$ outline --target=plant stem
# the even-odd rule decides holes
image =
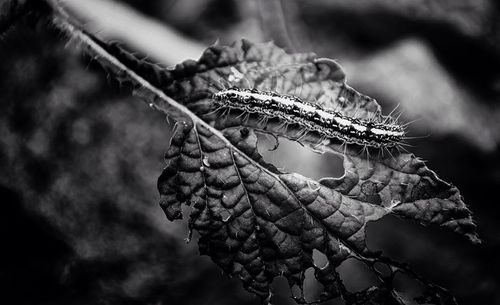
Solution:
[[[177,121],[192,121],[196,116],[192,113],[183,105],[172,99],[145,79],[128,67],[105,49],[102,42],[86,31],[72,19],[69,15],[59,4],[56,0],[44,0],[51,10],[51,15],[48,17],[55,28],[80,45],[86,53],[103,66],[108,72],[113,74],[119,80],[131,82],[134,89],[134,94],[139,96],[151,107],[162,112]]]

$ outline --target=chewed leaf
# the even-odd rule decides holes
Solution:
[[[438,178],[435,173],[427,168],[423,161],[410,154],[404,154],[392,159],[387,159],[367,164],[367,160],[354,156],[345,156],[344,163],[345,173],[343,177],[338,179],[328,178],[321,179],[319,182],[353,198],[379,205],[381,205],[395,214],[425,224],[440,225],[466,236],[473,242],[479,242],[471,215],[460,194],[458,189]]]
[[[162,197],[162,206],[170,220],[181,217],[180,202],[184,202],[193,207],[188,226],[200,233],[200,251],[211,256],[214,261],[228,273],[240,277],[247,288],[265,299],[270,296],[270,286],[274,277],[282,275],[288,278],[291,285],[302,286],[305,270],[313,266],[312,251],[317,248],[328,256],[330,264],[337,266],[348,257],[369,254],[364,241],[364,227],[368,221],[378,219],[388,212],[383,207],[351,199],[338,192],[297,174],[280,173],[260,164],[250,157],[260,158],[255,150],[256,138],[252,132],[245,134],[236,129],[226,130],[225,135],[231,142],[240,144],[240,149],[228,146],[201,126],[196,127],[180,125],[184,127],[178,129],[167,154],[168,165],[159,180],[159,186]],[[204,167],[202,158],[208,158],[211,167]]]
[[[257,89],[257,102],[266,102],[259,92],[273,92],[283,105],[305,103],[299,110],[311,109],[333,111],[324,115],[339,115],[334,119],[345,120],[348,129],[364,132],[373,125],[362,125],[359,121],[386,122],[391,118],[383,117],[375,100],[357,92],[346,84],[344,72],[336,62],[326,59],[319,59],[313,54],[288,54],[272,44],[253,44],[245,40],[228,47],[210,47],[198,61],[187,61],[170,71],[139,61],[116,46],[98,43],[134,73],[124,73],[119,69],[111,69],[118,79],[132,83],[141,96],[160,110],[174,108],[178,112],[173,117],[178,120],[170,146],[165,156],[167,165],[158,181],[161,203],[169,221],[182,218],[182,205],[190,206],[189,229],[198,231],[200,252],[207,255],[228,274],[239,277],[247,289],[266,301],[271,299],[271,283],[276,276],[286,276],[290,285],[302,288],[306,269],[314,267],[316,279],[325,287],[319,302],[341,296],[348,304],[387,302],[405,304],[391,285],[396,272],[406,273],[425,285],[425,300],[449,300],[448,305],[455,301],[445,290],[424,280],[407,267],[367,249],[365,232],[366,224],[392,213],[424,224],[441,225],[479,242],[471,215],[456,188],[440,179],[414,155],[395,153],[388,157],[375,156],[368,158],[337,138],[325,138],[316,130],[304,130],[310,124],[303,112],[300,122],[285,121],[271,112],[265,117],[247,105],[230,109],[222,117],[214,112],[214,94],[228,88]],[[255,131],[268,133],[298,141],[310,147],[343,154],[345,173],[341,178],[326,178],[316,181],[296,173],[286,173],[265,162],[259,153]],[[336,268],[351,256],[365,263],[379,279],[379,285],[360,292],[350,292],[344,286]],[[315,248],[328,258],[328,265],[321,269],[313,264],[312,254]],[[391,275],[380,274],[373,265],[379,261],[389,266]],[[302,293],[294,298],[299,303],[307,302]],[[167,100],[164,95],[171,97],[183,105]],[[377,133],[390,133],[380,128]],[[294,118],[292,113],[281,112]]]
[[[374,99],[357,92],[345,84],[345,75],[340,66],[330,59],[319,59],[313,54],[288,54],[271,43],[256,44],[243,40],[231,46],[217,46],[207,49],[198,62],[190,61],[180,64],[172,71],[164,71],[169,80],[162,88],[167,94],[183,101],[194,112],[207,119],[204,115],[212,108],[211,92],[219,90],[222,83],[232,86],[250,86],[259,89],[276,90],[281,94],[293,94],[304,100],[320,103],[329,108],[341,108],[344,113],[355,115],[359,118],[370,118],[380,113],[380,107]],[[356,182],[348,195],[365,200],[374,200],[376,204],[381,204],[388,208],[392,208],[400,214],[427,224],[431,223],[446,226],[475,240],[475,229],[470,214],[456,188],[441,180],[417,158],[409,154],[402,154],[366,159],[358,154],[358,150],[339,146],[336,141],[322,148],[327,151],[342,152],[345,158],[346,175],[336,184]],[[318,140],[315,134],[304,134],[300,126],[287,125],[286,130],[278,127],[283,122],[271,118],[263,125],[251,118],[244,122],[245,126],[293,139],[300,139],[301,143],[318,148]],[[223,118],[208,115],[208,120],[220,130],[233,127],[240,127],[243,122],[238,112]],[[442,200],[449,200],[455,204],[446,207],[446,215],[440,215],[439,207]],[[229,80],[235,78],[235,70],[242,74],[232,84]],[[427,211],[424,216],[417,213],[418,209]],[[429,209],[434,210],[438,215],[431,213]],[[434,203],[432,198],[440,202]]]

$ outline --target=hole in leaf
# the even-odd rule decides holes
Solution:
[[[280,276],[273,278],[272,286],[273,296],[272,301],[273,304],[278,305],[291,304],[290,299],[290,288],[288,284],[288,282],[285,277],[281,276]]]
[[[394,284],[394,288],[398,291],[405,293],[405,295],[408,299],[412,299],[421,295],[424,291],[424,287],[414,279],[407,275],[402,273],[398,272],[395,277]]]
[[[374,266],[375,269],[379,272],[385,277],[391,276],[392,272],[390,268],[387,264],[379,262],[376,262]]]
[[[262,155],[265,161],[272,164],[282,171],[298,173],[307,177],[317,180],[324,177],[341,177],[344,172],[342,162],[342,158],[336,155],[329,153],[320,154],[315,152],[308,148],[304,147],[298,143],[284,138],[279,138],[279,145],[275,150],[276,142],[274,137],[258,133],[259,145],[259,151]]]
[[[325,254],[320,251],[316,249],[313,249],[313,261],[315,266],[321,269],[327,266],[328,262],[328,260]]]
[[[313,269],[312,267],[307,269],[305,273],[304,288],[304,294],[307,301],[313,301],[319,299],[320,295],[322,291],[323,287],[316,279],[314,273],[314,267]]]
[[[350,291],[359,291],[375,285],[379,282],[376,277],[371,271],[365,264],[354,258],[350,258],[342,263],[337,269],[346,287]]]

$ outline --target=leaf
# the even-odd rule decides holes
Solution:
[[[369,250],[365,241],[365,225],[392,212],[425,224],[435,224],[445,226],[478,242],[470,212],[465,206],[456,188],[442,181],[419,160],[412,155],[402,154],[388,158],[373,158],[366,161],[350,147],[345,150],[345,176],[337,179],[329,178],[315,181],[299,174],[282,172],[264,161],[258,152],[255,131],[268,132],[332,152],[344,152],[338,141],[318,141],[317,135],[303,134],[298,126],[282,129],[277,121],[269,120],[265,125],[255,116],[249,117],[243,128],[235,113],[222,120],[212,113],[211,93],[224,85],[216,85],[222,80],[235,80],[232,85],[242,85],[245,80],[258,89],[272,88],[332,107],[340,107],[345,113],[364,117],[379,116],[380,108],[374,100],[346,86],[344,72],[334,61],[316,58],[313,54],[288,54],[271,44],[257,45],[244,40],[229,47],[210,47],[198,61],[188,61],[169,71],[138,60],[117,46],[104,43],[78,28],[51,0],[47,2],[55,10],[51,16],[53,25],[82,44],[90,54],[121,82],[130,83],[141,97],[154,108],[168,114],[178,121],[171,145],[166,154],[167,165],[158,181],[162,207],[170,220],[182,218],[182,203],[192,207],[188,226],[199,233],[200,252],[207,255],[228,274],[239,277],[246,288],[260,297],[262,301],[271,301],[271,282],[278,276],[286,277],[291,287],[298,286],[301,292],[295,299],[299,303],[306,303],[302,290],[305,269],[314,268],[316,278],[325,288],[319,302],[340,296],[349,304],[374,303],[406,304],[391,284],[396,271],[406,273],[425,285],[427,289],[421,300],[449,300],[446,304],[454,304],[454,299],[443,289],[426,281],[405,265],[393,261]],[[350,256],[364,262],[375,274],[380,281],[379,285],[360,292],[347,292],[336,268]],[[327,255],[329,264],[322,268],[314,266],[312,256],[314,248]],[[377,261],[390,267],[390,275],[383,275],[374,268]]]
[[[325,288],[322,300],[341,296],[347,301],[352,299],[341,283],[335,268],[349,257],[355,257],[371,266],[380,258],[368,249],[365,242],[365,227],[367,223],[392,213],[427,224],[441,225],[467,236],[474,242],[478,241],[470,213],[456,188],[440,179],[417,158],[408,154],[366,161],[352,150],[346,153],[344,161],[345,175],[339,179],[327,178],[315,181],[295,173],[283,173],[263,161],[257,150],[257,138],[251,129],[237,125],[238,113],[224,120],[214,121],[210,116],[205,118],[221,130],[225,140],[200,124],[179,124],[166,156],[167,166],[158,181],[162,207],[170,220],[182,218],[181,204],[192,206],[188,227],[200,233],[200,253],[208,255],[228,274],[240,277],[246,288],[266,300],[271,296],[270,287],[274,277],[282,275],[288,279],[290,285],[302,287],[305,270],[312,266],[316,271],[316,278]],[[265,69],[270,66],[280,70],[280,78],[283,82],[281,93],[297,92],[296,86],[310,86],[298,94],[303,98],[322,100],[333,108],[338,98],[333,92],[344,84],[344,74],[338,65],[328,60],[317,60],[313,54],[288,55],[271,44],[255,45],[247,41],[228,47],[210,47],[198,62],[189,61],[176,67],[171,73],[173,81],[162,89],[201,116],[210,111],[208,80],[229,79],[234,70],[249,71],[248,66],[259,69],[256,74],[246,73],[257,88],[263,88],[273,81]],[[360,108],[365,118],[380,111],[375,101],[352,90],[347,104],[341,106],[347,112]],[[292,139],[297,138],[298,130],[281,131],[275,124],[259,125],[256,118],[250,118],[248,126]],[[328,256],[329,264],[324,271],[314,266],[312,260],[313,248]],[[329,143],[327,147],[330,151],[340,151],[338,143]],[[317,139],[305,137],[300,139],[313,147]],[[300,64],[300,68],[289,69],[290,64]],[[306,302],[301,294],[296,301]],[[281,84],[273,84],[277,89]],[[290,80],[301,79],[296,83]]]

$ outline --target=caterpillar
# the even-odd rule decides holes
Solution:
[[[217,107],[236,109],[250,113],[255,113],[270,117],[277,117],[290,124],[298,124],[307,131],[313,131],[325,138],[335,138],[350,144],[356,144],[367,147],[384,148],[395,147],[403,142],[405,134],[404,126],[396,124],[388,117],[380,122],[374,120],[354,118],[335,110],[326,108],[316,103],[304,101],[297,97],[289,95],[283,95],[270,91],[263,91],[256,89],[241,89],[236,86],[213,93],[212,99]]]

